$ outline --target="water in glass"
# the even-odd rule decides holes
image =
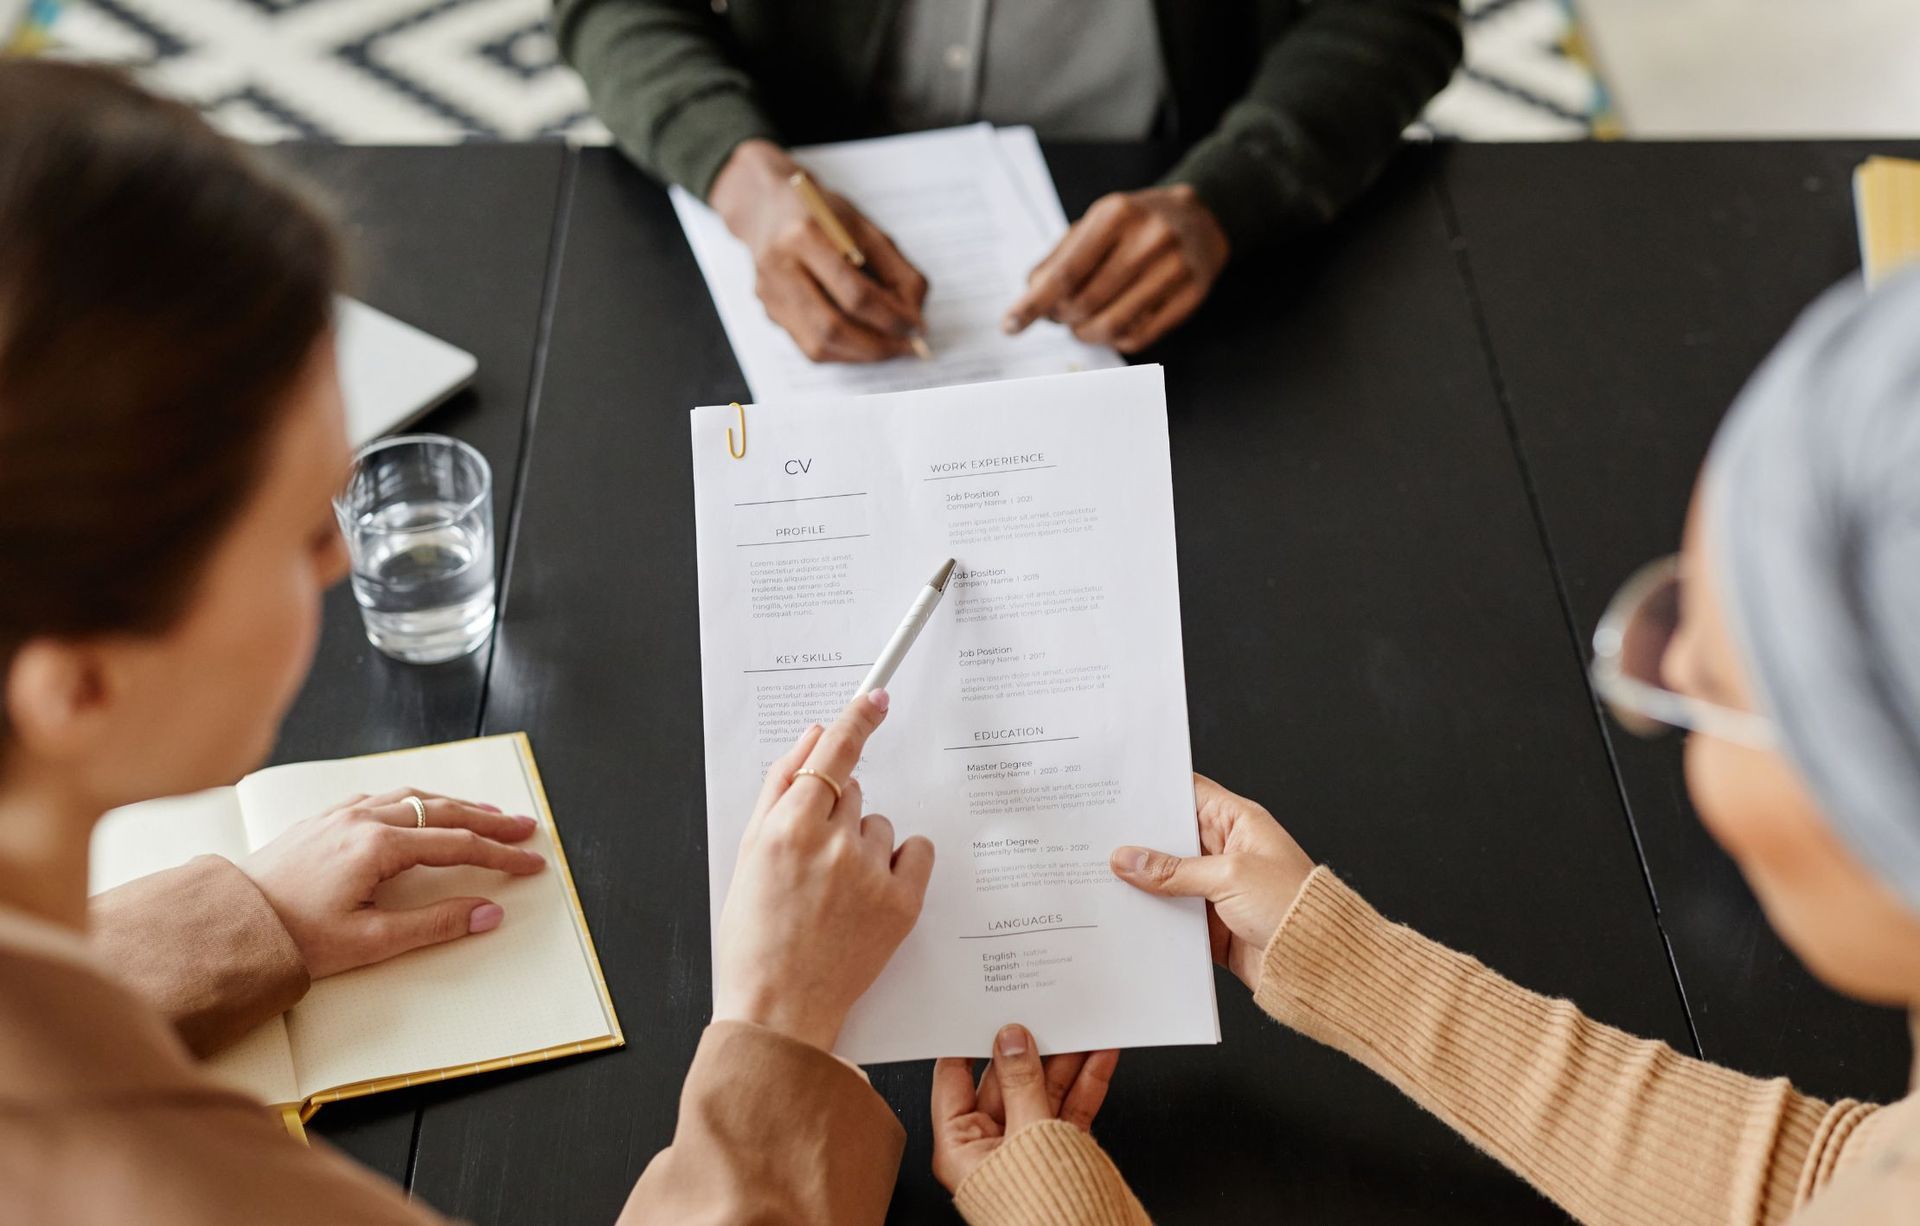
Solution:
[[[468,654],[486,640],[493,626],[496,599],[490,498],[491,474],[483,457],[465,444],[440,436],[409,436],[377,442],[363,449],[335,506],[352,555],[352,584],[370,642],[385,654],[413,663],[437,663]]]
[[[407,501],[379,508],[362,521],[368,546],[361,565],[356,566],[351,580],[371,643],[388,654],[412,662],[438,662],[467,654],[485,640],[494,620],[496,595],[490,542],[485,539],[484,525],[456,521],[459,505],[440,501]]]

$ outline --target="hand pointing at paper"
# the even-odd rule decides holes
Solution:
[[[896,846],[891,822],[879,814],[862,815],[862,792],[853,772],[869,737],[883,723],[890,700],[884,689],[853,699],[830,728],[810,727],[770,769],[742,840],[738,864],[721,914],[715,947],[715,1020],[751,1021],[827,1051],[832,1049],[849,1010],[880,974],[919,916],[934,860],[933,846],[925,837],[910,837]]]
[[[1003,322],[1003,330],[1016,334],[1041,317],[1066,324],[1080,340],[1132,353],[1146,347],[1191,315],[1204,300],[1227,261],[1230,244],[1220,224],[1192,187],[1182,184],[1106,195],[1095,203],[1030,275],[1028,289],[1010,308]]]

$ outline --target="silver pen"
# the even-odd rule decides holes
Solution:
[[[940,602],[956,565],[956,559],[948,558],[916,597],[874,664],[855,692],[856,698],[885,686],[892,677]]]

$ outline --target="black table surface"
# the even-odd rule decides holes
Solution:
[[[558,224],[569,153],[557,144],[502,145],[485,148],[378,148],[295,143],[275,153],[320,189],[343,222],[354,252],[353,291],[368,303],[477,355],[475,384],[422,420],[420,429],[458,436],[484,454],[493,473],[496,536],[505,540],[534,384],[550,250]],[[479,728],[490,651],[486,648],[459,661],[426,668],[389,661],[367,643],[350,589],[344,583],[329,593],[313,670],[281,730],[275,763],[342,757],[471,737]],[[395,1180],[407,1179],[419,1105],[414,1096],[383,1095],[329,1106],[313,1122],[314,1131]]]
[[[1834,146],[1587,146],[1412,149],[1348,221],[1271,265],[1232,272],[1197,318],[1144,359],[1166,364],[1195,767],[1267,803],[1302,841],[1384,911],[1608,1022],[1767,1074],[1787,1072],[1829,1092],[1892,1093],[1888,1019],[1839,1002],[1770,946],[1752,901],[1673,795],[1672,762],[1611,740],[1583,679],[1584,637],[1622,568],[1672,547],[1678,508],[1714,418],[1793,309],[1846,269],[1844,172],[1861,151]],[[316,672],[288,725],[278,758],[328,757],[501,730],[530,733],[629,1044],[624,1050],[326,1108],[320,1130],[442,1210],[480,1222],[608,1221],[673,1126],[679,1084],[710,1006],[694,525],[686,409],[745,397],[746,388],[664,193],[610,152],[495,146],[426,151],[296,149],[295,160],[341,196],[370,253],[367,299],[481,354],[481,386],[426,424],[473,440],[496,466],[503,614],[490,651],[433,671],[388,664],[364,645],[350,597],[335,594]],[[1465,1221],[1564,1221],[1553,1207],[1360,1067],[1265,1021],[1236,982],[1221,976],[1222,1046],[1128,1053],[1097,1131],[1158,1220]],[[871,1070],[909,1134],[893,1219],[952,1220],[928,1168],[927,1063]],[[1105,190],[1149,182],[1165,159],[1147,147],[1049,147],[1048,156],[1070,215]],[[1665,296],[1661,310],[1632,313],[1621,285]],[[1765,244],[1711,243],[1719,230],[1756,226]]]

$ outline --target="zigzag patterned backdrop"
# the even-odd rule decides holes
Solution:
[[[607,134],[590,113],[582,84],[558,59],[545,22],[550,0],[66,0],[51,26],[55,54],[128,64],[153,88],[188,99],[237,136],[267,140],[297,137],[355,142],[414,143],[563,136],[582,142],[605,142]],[[1572,24],[1563,0],[1467,0],[1468,62],[1416,129],[1435,135],[1479,139],[1533,139],[1584,136],[1591,131],[1601,95],[1592,72],[1567,50]]]

